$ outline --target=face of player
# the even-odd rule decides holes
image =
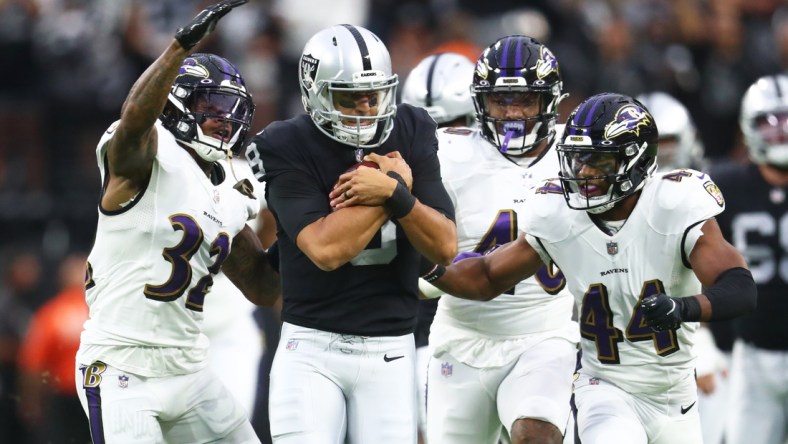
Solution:
[[[335,109],[345,115],[363,117],[377,116],[382,98],[383,91],[334,91],[332,96]],[[347,125],[356,125],[356,119],[343,119],[342,122]],[[374,120],[363,120],[358,122],[362,126],[367,126],[373,124]]]
[[[538,115],[540,110],[540,95],[535,92],[492,92],[484,95],[484,103],[490,117],[498,119],[513,120],[525,120]]]
[[[228,119],[240,119],[247,112],[245,104],[236,96],[225,94],[219,94],[216,93],[197,96],[191,111],[202,116],[200,127],[205,135],[215,138],[224,142],[229,142],[233,135],[240,125]]]
[[[579,182],[579,192],[584,197],[594,197],[606,194],[611,185],[605,178],[616,174],[618,169],[618,163],[617,154],[613,153],[595,152],[597,153],[574,153],[570,155],[568,159],[570,167],[574,177],[578,179],[587,179]]]

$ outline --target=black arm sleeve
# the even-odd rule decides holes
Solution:
[[[755,310],[757,297],[757,289],[750,271],[740,267],[735,267],[722,272],[713,285],[703,291],[712,306],[711,321],[727,320]]]

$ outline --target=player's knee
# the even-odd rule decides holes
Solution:
[[[530,418],[519,418],[513,423],[511,431],[511,440],[512,444],[561,444],[563,440],[563,436],[560,430],[553,424],[543,421]]]

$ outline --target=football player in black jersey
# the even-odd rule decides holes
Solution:
[[[758,291],[758,304],[755,312],[736,320],[735,325],[738,336],[733,349],[730,377],[731,403],[726,439],[727,444],[752,443],[783,444],[788,436],[788,371],[784,368],[788,360],[788,325],[783,317],[788,310],[788,219],[786,197],[788,190],[788,76],[782,74],[762,77],[750,86],[742,100],[740,122],[751,164],[721,165],[711,171],[726,199],[728,209],[717,218],[725,237],[746,256]]]
[[[277,443],[396,443],[415,442],[417,418],[414,331],[416,316],[420,254],[436,263],[447,264],[455,257],[457,244],[453,205],[441,182],[437,153],[436,124],[423,109],[395,103],[398,78],[392,73],[389,52],[378,37],[362,27],[339,24],[316,33],[305,45],[298,70],[303,103],[307,113],[286,121],[272,123],[254,138],[246,153],[258,178],[267,182],[266,198],[277,222],[277,234],[283,290],[282,333],[271,372],[270,415],[272,439]],[[334,187],[341,175],[344,183],[352,183],[356,175],[364,175],[373,185],[363,200]],[[345,172],[363,159],[375,161],[380,169],[364,167]]]

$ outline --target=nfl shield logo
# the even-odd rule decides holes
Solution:
[[[213,193],[213,201],[218,204],[220,201],[220,194],[218,190],[214,190]]]
[[[125,375],[120,375],[118,378],[118,383],[119,387],[123,388],[127,388],[128,387],[128,383],[129,377]]]
[[[453,365],[448,362],[445,362],[441,364],[441,375],[445,377],[449,377],[452,375],[453,371]]]
[[[286,350],[292,351],[297,349],[298,343],[300,341],[291,339],[290,341],[289,339],[286,345]]]
[[[614,255],[618,253],[618,247],[617,242],[609,242],[605,245],[607,245],[607,253],[610,255]]]

